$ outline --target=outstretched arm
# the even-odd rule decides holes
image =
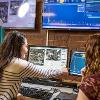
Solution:
[[[53,78],[57,77],[58,78],[68,73],[67,69],[66,68],[60,69],[55,69],[43,66],[39,66],[35,65],[34,64],[29,62],[25,60],[19,59],[19,61],[18,61],[20,65],[21,67],[22,65],[22,71],[21,69],[20,75],[22,78],[25,77],[33,77],[46,78]]]

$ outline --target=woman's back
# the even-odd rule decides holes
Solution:
[[[3,70],[2,74],[3,72],[2,77],[0,80],[0,100],[2,98],[4,100],[10,100],[17,96],[19,90],[19,86],[21,86],[18,84],[22,84],[21,83],[19,75],[19,71],[20,71],[18,64],[12,62]]]
[[[18,93],[20,86],[21,83],[20,76],[19,72],[21,71],[21,66],[18,66],[20,65],[15,62],[17,60],[13,59],[11,63],[4,69],[2,73],[3,73],[2,76],[2,78],[0,80],[0,99],[3,98],[3,100],[10,100],[16,97]]]
[[[100,72],[99,71],[98,73],[91,75],[83,79],[83,82],[82,82],[79,90],[80,94],[78,96],[77,100],[81,100],[79,99],[84,100],[100,100]],[[84,92],[84,94],[86,95],[82,96]],[[86,98],[88,99],[85,99]]]

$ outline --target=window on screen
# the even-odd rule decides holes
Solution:
[[[35,24],[36,10],[36,0],[0,0],[0,19],[1,19],[3,23],[2,26],[6,28],[22,29],[33,29],[35,28]]]
[[[36,65],[47,67],[57,69],[62,68],[67,66],[67,57],[68,49],[66,48],[60,47],[56,47],[42,46],[36,46],[30,45],[29,48],[28,57],[28,61],[29,61],[35,64]]]
[[[42,27],[48,29],[60,29],[77,30],[100,30],[100,0],[44,0],[43,5],[42,23]]]
[[[85,52],[78,51],[74,51],[71,56],[70,61],[70,74],[77,75],[81,75],[81,68],[82,70],[83,66],[84,68],[86,63]]]

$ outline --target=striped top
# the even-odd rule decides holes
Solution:
[[[56,77],[54,76],[59,75],[63,72],[59,69],[52,69],[45,67],[33,65],[33,64],[25,60],[23,60],[19,58],[14,58],[11,62],[3,71],[2,78],[0,78],[0,100],[13,100],[11,99],[16,98],[21,85],[21,82],[22,78],[27,77],[36,77],[45,78]]]

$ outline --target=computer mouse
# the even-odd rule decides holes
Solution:
[[[62,100],[59,98],[55,98],[52,100]]]

